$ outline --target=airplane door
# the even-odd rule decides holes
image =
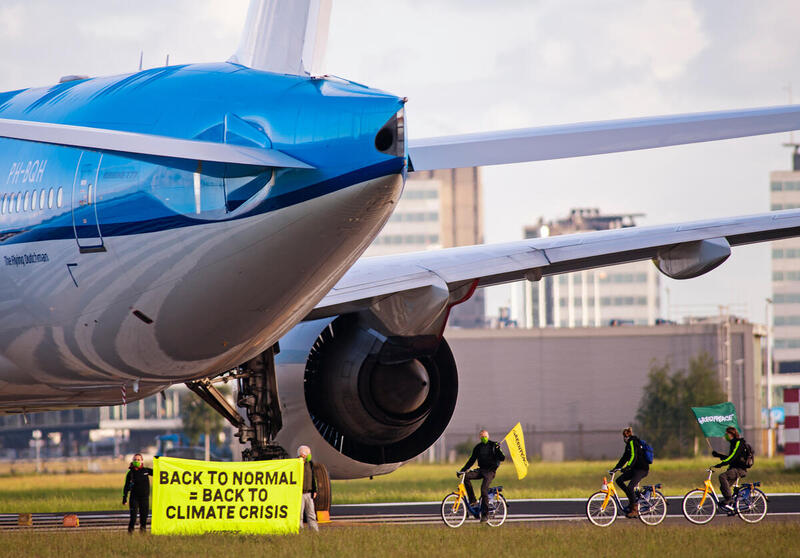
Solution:
[[[77,166],[72,193],[72,211],[74,232],[81,253],[105,251],[98,222],[96,206],[99,171],[102,160],[102,154],[87,151],[82,153]]]

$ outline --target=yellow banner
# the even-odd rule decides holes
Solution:
[[[303,463],[301,459],[293,459],[251,462],[211,462],[165,457],[154,459],[154,483],[151,528],[153,534],[197,534],[207,532],[228,531],[257,534],[268,533],[297,533],[299,529],[303,474]]]
[[[507,435],[504,439],[507,444],[508,448],[516,469],[518,479],[524,478],[527,474],[529,465],[526,453],[522,428],[520,423],[517,423]]]

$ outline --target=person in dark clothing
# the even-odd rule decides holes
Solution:
[[[505,456],[501,450],[499,443],[489,440],[489,434],[485,429],[479,433],[481,441],[474,448],[470,457],[467,462],[457,474],[465,473],[477,460],[478,469],[466,472],[464,479],[470,505],[474,506],[476,502],[471,480],[482,478],[481,489],[481,523],[488,520],[488,490],[499,466],[500,462],[505,461]]]
[[[317,489],[316,480],[314,476],[314,464],[311,458],[311,451],[309,447],[305,445],[301,445],[298,449],[298,457],[302,459],[304,463],[303,485],[302,494],[300,520],[300,528],[303,529],[303,521],[305,520],[313,531],[318,532],[319,530],[316,516],[314,500],[317,495]]]
[[[146,532],[147,519],[149,511],[150,489],[150,481],[148,477],[153,476],[153,468],[144,467],[143,455],[139,454],[135,454],[128,470],[125,481],[122,504],[125,505],[129,499],[130,518],[127,532],[132,533],[135,528],[137,513],[139,515],[140,527],[142,533]]]
[[[642,449],[641,442],[633,433],[632,428],[626,427],[622,433],[625,443],[625,449],[623,455],[610,473],[621,469],[622,473],[616,480],[617,484],[625,493],[628,499],[629,507],[626,517],[635,518],[639,516],[637,500],[635,490],[641,480],[649,474],[649,465]]]
[[[740,435],[738,431],[735,427],[729,426],[726,430],[725,438],[730,442],[729,454],[725,455],[716,451],[711,452],[713,456],[721,459],[720,463],[714,466],[714,468],[720,468],[728,464],[728,469],[719,476],[720,487],[723,497],[721,504],[723,508],[729,511],[733,511],[731,486],[740,478],[745,478],[747,469],[745,451],[745,440]]]

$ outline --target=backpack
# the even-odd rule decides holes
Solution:
[[[645,460],[648,464],[652,464],[654,460],[654,451],[653,447],[644,440],[640,439],[640,445],[644,455]]]
[[[754,463],[754,452],[750,444],[744,441],[743,448],[743,452],[742,459],[745,469],[748,469],[752,467]]]

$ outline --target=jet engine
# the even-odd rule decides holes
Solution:
[[[280,341],[281,350],[276,360],[284,427],[276,440],[291,452],[302,443],[311,446],[314,459],[326,463],[332,478],[356,478],[389,472],[428,449],[440,436],[450,421],[456,404],[458,385],[456,365],[447,342],[438,336],[386,337],[366,326],[354,314],[299,324]]]

